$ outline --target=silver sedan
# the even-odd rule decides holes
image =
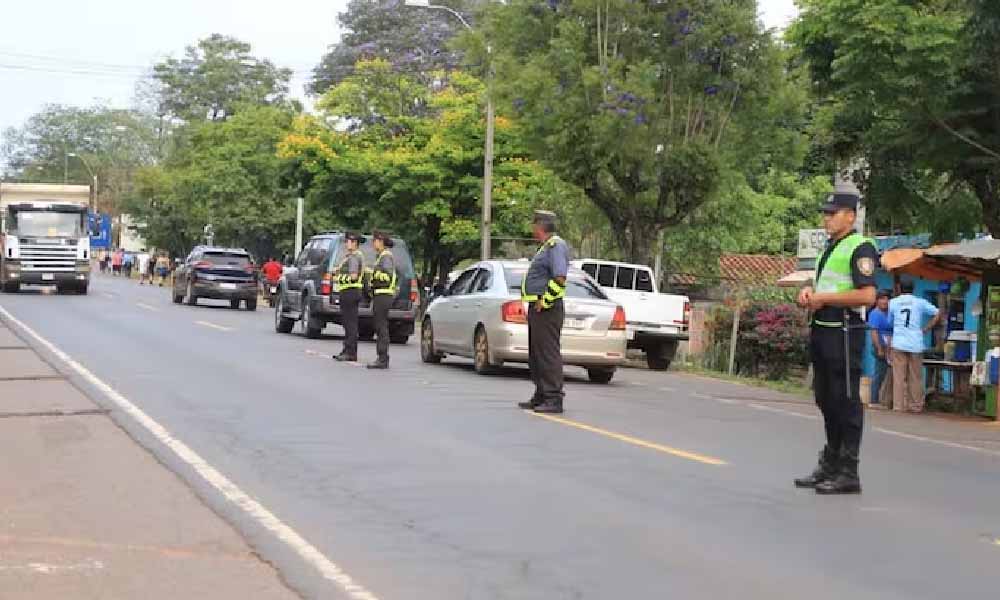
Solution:
[[[528,347],[527,305],[520,300],[521,281],[529,266],[529,262],[492,260],[478,263],[463,270],[448,287],[445,293],[431,302],[422,321],[421,354],[424,363],[439,363],[447,354],[473,358],[476,372],[483,374],[495,372],[506,362],[528,363]],[[572,269],[568,276],[565,303],[565,320],[562,332],[562,354],[566,365],[585,367],[592,382],[606,383],[611,380],[617,367],[624,363],[626,347],[625,315],[623,309],[608,298],[594,280],[581,270]]]

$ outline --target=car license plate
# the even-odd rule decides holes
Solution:
[[[233,290],[237,289],[237,285],[234,283],[221,283],[220,286],[221,289],[229,290]]]
[[[564,327],[572,329],[583,329],[585,326],[585,321],[582,319],[566,318],[564,322]]]
[[[270,286],[270,293],[275,294],[277,293],[277,286]]]
[[[54,280],[54,276],[55,275],[46,273],[42,275],[42,280],[45,281],[52,281]]]

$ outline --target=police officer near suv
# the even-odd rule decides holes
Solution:
[[[387,369],[389,364],[389,342],[388,317],[389,311],[398,292],[397,276],[394,257],[389,249],[395,244],[389,235],[384,232],[376,231],[373,235],[373,245],[377,255],[372,269],[370,286],[372,290],[374,324],[377,337],[377,360],[366,366],[371,369]]]
[[[563,412],[563,365],[561,351],[561,335],[565,314],[563,299],[565,295],[570,253],[568,245],[556,234],[556,214],[548,211],[535,211],[533,221],[533,237],[541,243],[522,281],[522,300],[528,304],[529,364],[532,379],[535,385],[535,391],[530,401],[518,403],[519,408],[532,409],[538,413],[558,414]]]
[[[794,480],[795,486],[803,488],[814,488],[817,494],[856,494],[862,492],[858,469],[864,417],[864,410],[859,397],[862,355],[866,337],[862,308],[872,306],[876,299],[875,269],[877,254],[875,243],[854,231],[859,197],[854,191],[840,191],[839,187],[822,207],[824,227],[829,235],[828,246],[817,264],[815,284],[800,291],[798,303],[812,312],[810,323],[810,351],[814,374],[814,396],[824,420],[826,444],[820,453],[818,464],[811,475]]]
[[[343,348],[340,354],[333,357],[336,361],[347,362],[357,362],[358,332],[358,315],[362,294],[364,266],[364,256],[358,245],[365,243],[365,239],[356,232],[347,232],[345,236],[346,254],[334,271],[335,283],[335,289],[339,295],[339,302],[342,325],[345,331],[345,336]]]

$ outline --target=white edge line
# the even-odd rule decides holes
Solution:
[[[228,332],[234,329],[205,321],[198,320],[200,321],[195,321],[195,325],[196,324],[222,331]]]
[[[308,564],[312,566],[326,579],[335,583],[352,598],[359,600],[379,600],[376,596],[354,580],[340,567],[325,556],[316,548],[262,505],[247,494],[185,444],[171,435],[165,428],[90,371],[0,306],[0,314],[19,327],[99,390],[105,394],[122,410],[147,430],[160,442],[196,471],[204,480],[217,490],[230,502],[239,508],[260,525],[271,532]]]
[[[930,443],[953,448],[966,450],[994,456],[1000,456],[1000,452],[994,451],[989,449],[936,439],[901,432],[880,427],[874,427],[873,430],[889,435],[896,436],[901,438]]]
[[[136,303],[136,307],[137,306],[144,309],[155,312],[159,312],[159,309],[147,304],[139,302],[140,303]]]
[[[764,411],[776,413],[811,420],[816,420],[819,418],[814,415],[805,414],[783,409],[750,402],[747,406],[754,409]]]

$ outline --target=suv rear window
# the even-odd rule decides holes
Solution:
[[[204,252],[199,260],[210,262],[214,265],[220,265],[242,267],[247,267],[250,263],[250,257],[246,254],[222,252]]]
[[[566,296],[574,298],[608,299],[603,291],[582,271],[573,269],[568,273]],[[510,291],[515,291],[519,294],[521,290],[521,283],[528,266],[504,266],[504,276]]]
[[[398,273],[401,278],[412,279],[416,277],[412,259],[406,243],[402,240],[394,238],[394,247],[389,249],[393,255]],[[365,257],[365,266],[370,267],[375,263],[376,253],[370,236],[366,236],[368,241],[359,247]],[[328,270],[332,271],[338,264],[344,255],[346,246],[344,238],[339,238],[337,242],[336,252],[332,254],[331,259],[328,264]]]

